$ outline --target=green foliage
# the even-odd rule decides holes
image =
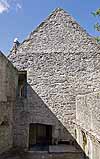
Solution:
[[[100,8],[98,9],[94,12],[92,12],[92,15],[96,17],[98,17],[96,16],[100,17]],[[100,31],[100,23],[98,21],[95,25],[94,23],[94,27],[99,33]],[[100,36],[96,37],[95,38],[98,44],[99,42],[100,44]]]
[[[94,12],[92,12],[92,15],[95,16],[100,16],[100,8],[98,9]]]
[[[98,31],[100,31],[100,24],[97,22],[94,26],[94,28]]]
[[[95,40],[98,41],[96,42],[100,44],[100,36],[96,37],[95,36]]]

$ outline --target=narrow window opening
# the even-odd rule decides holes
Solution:
[[[26,98],[27,96],[27,72],[25,71],[21,71],[19,72],[18,81],[18,95],[19,97],[23,97]]]

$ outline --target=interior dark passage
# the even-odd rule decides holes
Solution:
[[[30,124],[29,133],[29,147],[40,146],[44,146],[52,144],[52,126],[51,125],[37,124]]]

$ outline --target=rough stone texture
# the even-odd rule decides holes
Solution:
[[[0,153],[1,153],[8,150],[8,149],[12,147],[13,143],[13,109],[15,105],[16,100],[16,96],[17,78],[17,71],[4,55],[0,52]]]
[[[100,47],[96,44],[95,40],[84,31],[75,21],[70,15],[61,9],[58,9],[52,13],[36,30],[32,32],[26,40],[17,48],[17,52],[12,51],[8,57],[13,64],[20,70],[27,70],[27,79],[28,83],[27,92],[27,96],[28,102],[26,107],[24,104],[24,110],[22,110],[23,114],[28,114],[27,119],[24,123],[22,129],[22,124],[26,117],[26,115],[23,115],[23,120],[20,121],[20,117],[16,125],[24,132],[22,137],[27,141],[26,145],[28,145],[29,127],[29,123],[39,123],[50,124],[54,126],[53,137],[59,140],[72,140],[72,134],[74,137],[74,126],[72,122],[76,117],[76,112],[75,99],[78,94],[83,94],[92,92],[96,91],[100,89],[100,75],[99,71]],[[18,140],[20,144],[19,134],[18,136],[16,132],[17,142]],[[67,133],[63,132],[66,128]],[[59,127],[59,120],[61,124]],[[65,129],[62,129],[64,125]]]
[[[28,115],[30,115],[27,110],[28,109],[27,106],[28,106],[27,103],[27,98],[26,100],[22,98],[17,98],[16,105],[16,107],[14,109],[14,127],[13,131],[14,135],[13,141],[14,145],[15,148],[16,146],[25,148],[27,147],[28,149],[29,145],[29,130],[28,119]]]
[[[100,159],[100,141],[98,139],[96,134],[93,133],[95,132],[89,131],[86,129],[81,125],[82,126],[78,125],[76,127],[77,137],[78,138],[76,138],[78,143],[81,147],[85,153],[88,157],[90,159]],[[87,141],[85,144],[83,137],[83,131],[86,137],[86,141]]]
[[[100,92],[97,92],[88,94],[84,95],[81,95],[77,96],[76,107],[76,113],[77,113],[76,117],[77,123],[81,123],[83,125],[83,129],[85,127],[86,130],[91,131],[97,134],[97,136],[100,136],[100,131],[99,133],[100,127],[100,106],[99,108],[100,102]]]
[[[76,101],[76,114],[77,128],[77,139],[80,146],[81,144],[81,147],[84,147],[83,144],[82,130],[85,134],[87,139],[86,147],[85,145],[85,151],[86,153],[90,158],[91,159],[97,158],[100,159],[100,131],[99,133],[100,127],[100,96],[100,92],[94,92],[96,93],[91,93],[83,95],[78,95]]]
[[[67,153],[64,154],[62,153],[58,154],[60,153],[56,154],[58,153],[54,154],[32,154],[30,153],[28,157],[28,158],[25,159],[34,159],[32,158],[37,159],[37,158],[40,159],[83,159],[82,154],[78,152],[79,153],[75,152],[71,153],[73,152],[69,153],[71,152]]]
[[[39,154],[35,153],[28,153],[22,154],[8,155],[5,157],[5,156],[1,158],[0,159],[84,159],[82,156],[82,154],[78,152],[72,152],[74,153],[68,152],[70,153],[63,153],[59,154],[59,153],[54,154],[53,152],[53,154],[43,153],[37,153]]]
[[[2,153],[4,154],[0,155],[0,159],[85,159],[83,154],[81,154],[83,153],[74,149],[76,148],[68,148],[71,146],[67,147],[69,151],[65,153],[61,153],[57,152],[56,153],[40,152],[34,152],[32,151],[26,152],[19,150],[21,151],[17,150],[18,151],[14,150],[10,152]]]

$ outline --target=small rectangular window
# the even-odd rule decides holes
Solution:
[[[19,71],[18,75],[19,73],[18,78],[18,95],[19,97],[23,97],[26,98],[27,96],[27,72],[25,71]]]

